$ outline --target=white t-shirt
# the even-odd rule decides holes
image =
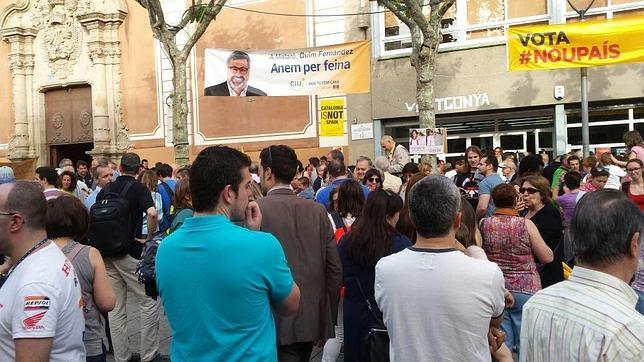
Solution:
[[[52,362],[68,362],[85,361],[86,355],[83,342],[84,324],[80,286],[73,267],[61,251],[54,243],[50,244],[32,254],[22,261],[11,274],[0,290],[0,361],[15,361],[15,348],[14,339],[25,338],[53,338],[50,356]]]
[[[605,168],[607,168],[609,172],[609,176],[607,182],[605,186],[606,189],[614,189],[619,190],[621,186],[621,178],[625,177],[626,173],[623,169],[618,166],[614,165],[609,165]]]
[[[413,247],[380,259],[376,266],[375,289],[375,298],[383,314],[383,319],[390,336],[390,361],[430,361],[439,358],[446,361],[491,361],[487,337],[491,318],[502,316],[504,309],[504,280],[502,272],[497,265],[488,261],[474,259],[455,249],[422,249]]]

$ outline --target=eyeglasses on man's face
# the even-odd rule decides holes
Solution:
[[[228,68],[231,73],[237,73],[245,75],[248,73],[249,69],[250,68],[242,67],[229,66]]]
[[[10,212],[4,211],[0,211],[0,215],[10,216],[18,214],[17,212]]]

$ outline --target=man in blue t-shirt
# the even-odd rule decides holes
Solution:
[[[484,217],[490,217],[494,213],[495,207],[491,195],[492,190],[498,185],[504,183],[503,180],[497,172],[498,166],[498,160],[492,156],[484,156],[479,160],[478,169],[479,173],[485,177],[479,184],[479,198],[476,210],[476,216],[478,220]]]
[[[347,176],[347,172],[346,167],[342,161],[332,160],[327,165],[327,171],[332,181],[329,185],[322,188],[318,190],[315,197],[315,201],[324,205],[327,210],[329,209],[329,199],[331,191],[336,187],[347,181],[351,179]],[[365,185],[361,185],[365,200],[368,196],[369,190]]]
[[[271,308],[277,313],[284,315],[296,313],[299,307],[300,291],[293,279],[280,243],[270,234],[257,231],[261,225],[261,214],[256,202],[248,202],[252,195],[251,187],[250,159],[240,151],[224,146],[208,147],[198,155],[190,170],[190,184],[194,216],[186,220],[182,227],[163,240],[156,255],[157,286],[172,332],[171,361],[277,361],[276,330]]]

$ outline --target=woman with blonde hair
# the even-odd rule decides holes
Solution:
[[[155,208],[157,212],[157,220],[163,220],[163,214],[162,199],[161,195],[158,191],[158,186],[159,182],[158,177],[156,172],[152,170],[146,170],[138,175],[138,181],[142,183],[150,192],[155,205]],[[148,230],[147,223],[147,218],[145,212],[143,218],[142,235],[144,239],[150,233],[155,233],[158,229],[158,225],[156,230]]]

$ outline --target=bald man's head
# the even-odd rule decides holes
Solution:
[[[395,146],[395,142],[392,136],[388,135],[385,135],[381,137],[380,143],[381,147],[387,152],[391,152]]]

